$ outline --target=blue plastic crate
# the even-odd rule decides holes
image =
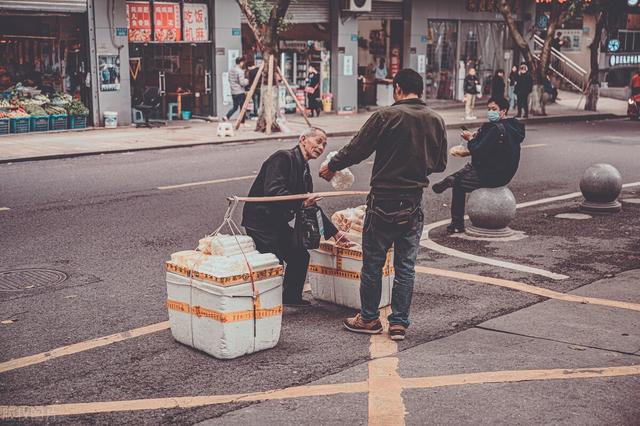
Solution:
[[[49,116],[32,116],[30,119],[30,132],[40,132],[49,130]]]
[[[65,114],[58,114],[54,115],[50,115],[49,118],[50,122],[49,123],[49,130],[66,130],[67,128],[67,115]]]
[[[69,116],[69,128],[72,129],[77,129],[86,128],[87,126],[87,116]]]
[[[11,133],[30,133],[30,117],[19,117],[15,118],[10,118],[10,129]]]
[[[10,119],[8,118],[0,118],[0,135],[6,135],[10,133]]]

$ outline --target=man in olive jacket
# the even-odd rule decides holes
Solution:
[[[374,113],[355,137],[333,157],[329,164],[320,170],[320,176],[329,181],[340,170],[363,161],[375,152],[375,159],[372,173],[363,233],[363,263],[360,288],[361,310],[355,317],[345,319],[342,324],[350,331],[371,334],[382,333],[378,309],[381,296],[382,272],[388,250],[393,246],[395,275],[392,296],[392,313],[388,318],[390,326],[389,333],[392,340],[403,340],[409,323],[409,314],[415,274],[414,268],[424,221],[421,205],[423,189],[429,185],[428,174],[445,171],[447,159],[447,141],[444,120],[422,101],[423,79],[418,73],[410,69],[403,69],[395,75],[393,82],[395,103]]]

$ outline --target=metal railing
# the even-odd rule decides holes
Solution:
[[[549,69],[556,75],[579,92],[583,92],[587,84],[588,76],[588,72],[583,68],[555,48],[551,48],[551,55]],[[544,40],[540,37],[534,34],[534,49],[533,56],[539,61],[541,50],[544,44]]]

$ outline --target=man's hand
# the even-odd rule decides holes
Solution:
[[[321,200],[323,198],[317,195],[313,195],[304,200],[303,207],[306,208],[315,205],[317,201]]]
[[[319,173],[320,177],[326,180],[327,181],[331,181],[337,172],[332,171],[328,168],[327,164],[320,169]]]
[[[469,141],[475,137],[477,133],[478,132],[475,132],[473,133],[467,130],[463,131],[460,136],[464,139],[464,140]]]

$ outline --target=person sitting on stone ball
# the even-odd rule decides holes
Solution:
[[[447,228],[448,233],[461,233],[465,231],[464,221],[466,194],[480,188],[493,188],[507,185],[515,174],[518,168],[520,157],[520,146],[525,137],[525,125],[514,118],[506,118],[510,103],[505,98],[490,98],[487,105],[487,117],[489,121],[481,126],[479,130],[473,133],[464,128],[461,137],[468,142],[466,148],[462,145],[451,148],[450,155],[458,157],[464,157],[471,156],[471,161],[462,168],[431,187],[435,193],[441,193],[448,188],[452,187],[451,218],[451,223]]]

